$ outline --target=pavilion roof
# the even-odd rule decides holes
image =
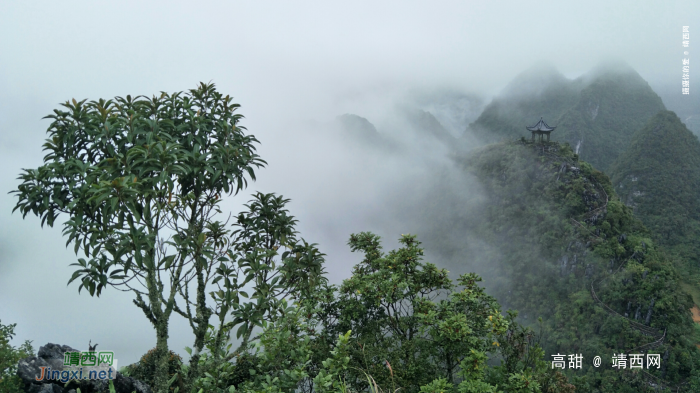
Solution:
[[[542,117],[535,126],[530,127],[526,126],[527,129],[531,131],[552,131],[557,127],[551,127],[546,124],[543,120]]]

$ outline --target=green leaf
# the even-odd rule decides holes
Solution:
[[[171,256],[167,256],[160,262],[165,264],[164,269],[169,269],[173,262],[176,257],[176,255],[169,255]]]
[[[246,334],[247,330],[247,326],[244,322],[237,330],[236,337],[239,338]]]
[[[80,276],[83,272],[83,270],[79,270],[74,272],[71,278],[68,282],[67,285],[68,285]]]

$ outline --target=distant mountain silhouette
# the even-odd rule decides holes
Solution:
[[[553,141],[569,142],[581,158],[600,170],[607,171],[612,163],[627,148],[633,133],[641,128],[654,114],[665,108],[661,99],[638,73],[624,64],[603,64],[585,75],[574,80],[568,80],[554,68],[540,66],[527,70],[515,78],[485,109],[479,118],[470,125],[470,129],[489,141],[504,139],[516,139],[523,136],[530,137],[525,127],[533,125],[542,117],[548,124],[558,128],[550,135]]]

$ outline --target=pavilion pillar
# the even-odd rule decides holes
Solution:
[[[531,127],[526,125],[526,127],[532,134],[531,139],[533,142],[537,141],[541,143],[545,142],[544,133],[547,136],[546,141],[548,144],[550,141],[550,133],[557,127],[551,127],[546,124],[541,117],[540,120],[536,125]]]

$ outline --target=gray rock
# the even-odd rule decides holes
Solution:
[[[38,356],[21,359],[18,363],[17,374],[24,383],[24,392],[29,393],[76,393],[78,388],[83,393],[104,393],[109,392],[107,380],[91,380],[71,381],[65,388],[63,383],[45,379],[39,381],[35,380],[42,375],[41,367],[50,367],[52,371],[63,371],[64,352],[78,352],[70,346],[50,343],[39,348]],[[144,383],[131,377],[127,377],[117,372],[113,381],[116,393],[151,393],[150,387]]]
[[[35,380],[42,375],[41,367],[51,368],[51,370],[56,370],[60,371],[64,370],[63,365],[64,353],[70,351],[78,351],[68,346],[49,343],[47,345],[40,347],[37,357],[32,357],[21,359],[18,363],[17,374],[22,380],[27,388],[32,384],[52,384],[47,380],[39,381]]]
[[[65,352],[80,352],[78,350],[66,345],[62,345],[49,343],[44,346],[40,347],[37,355],[41,358],[46,359],[59,359],[63,360]]]
[[[647,314],[645,320],[645,324],[648,325],[650,324],[651,316],[652,318],[653,307],[655,303],[655,299],[653,297],[649,306]]]
[[[51,367],[53,364],[46,360],[41,358],[35,357],[28,357],[30,358],[21,359],[18,363],[17,376],[20,377],[25,384],[39,384],[44,383],[40,381],[36,381],[36,378],[40,377],[42,373],[41,371],[41,367]]]
[[[143,382],[130,377],[126,377],[119,373],[117,373],[116,377],[113,382],[115,389],[118,393],[130,393],[134,392],[139,393],[151,393],[150,387]]]
[[[30,385],[29,389],[26,390],[27,393],[63,393],[63,388],[57,384],[34,384]]]
[[[568,262],[568,257],[567,255],[563,255],[560,259],[559,263],[560,265],[560,275],[562,276],[566,275]]]

